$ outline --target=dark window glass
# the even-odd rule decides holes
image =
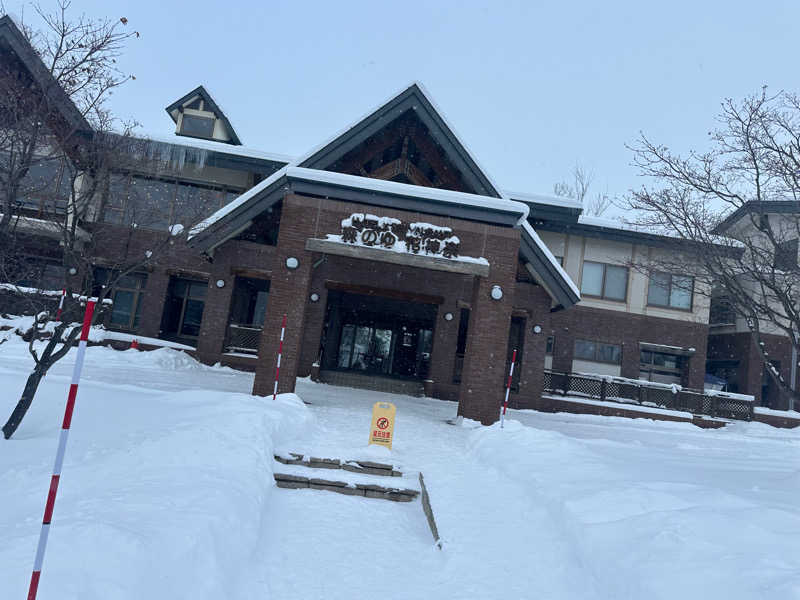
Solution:
[[[788,271],[792,271],[798,269],[798,239],[793,239],[778,243],[775,249],[774,266],[775,270]]]
[[[620,345],[577,339],[574,345],[574,359],[596,362],[601,362],[615,364],[620,364],[622,350]]]
[[[269,280],[258,279],[245,277],[236,277],[231,303],[231,308],[229,324],[261,327],[264,321],[267,305],[270,284]]]
[[[735,324],[736,320],[736,313],[728,297],[722,296],[714,296],[711,300],[709,321],[711,325],[726,325]]]
[[[207,287],[207,282],[176,277],[172,277],[170,283],[162,317],[162,335],[166,337],[197,337],[200,331]]]
[[[215,119],[195,115],[191,115],[184,113],[181,126],[181,133],[188,136],[199,137],[210,139],[213,137]]]
[[[546,346],[546,354],[551,356],[554,352],[554,346],[555,340],[554,336],[549,336],[547,337]]]
[[[146,285],[147,275],[142,273],[132,273],[119,277],[113,270],[97,266],[94,270],[93,294],[98,296],[102,294],[104,287],[110,284],[114,286],[108,297],[113,300],[111,312],[108,318],[109,325],[130,329],[135,329],[139,323],[143,293]]]
[[[49,258],[26,255],[6,257],[3,273],[8,282],[18,286],[50,291],[57,291],[62,289],[64,285],[64,266],[59,262]]]

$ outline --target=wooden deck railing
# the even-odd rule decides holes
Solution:
[[[544,378],[544,390],[547,392],[584,397],[600,400],[640,405],[731,419],[752,420],[754,412],[754,399],[735,394],[727,394],[723,392],[704,392],[644,381],[590,374],[562,372],[546,370]]]

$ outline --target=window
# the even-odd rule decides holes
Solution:
[[[613,344],[577,339],[579,340],[575,340],[574,351],[574,359],[615,364],[620,364],[622,351],[621,346]]]
[[[63,289],[65,271],[63,265],[60,261],[51,258],[25,255],[17,255],[6,258],[3,275],[8,278],[8,282],[23,287],[34,288],[40,290],[59,290]]]
[[[798,269],[798,239],[792,239],[777,244],[775,249],[774,262],[774,269],[782,271],[792,271]]]
[[[585,261],[583,267],[581,294],[613,300],[623,301],[627,298],[628,267]]]
[[[134,223],[139,227],[164,230],[170,225],[179,223],[188,228],[231,201],[242,192],[214,185],[199,185],[173,180],[148,178],[137,175],[123,174],[113,174],[110,179],[108,194],[104,206],[103,220],[108,223],[127,225]]]
[[[693,285],[694,281],[692,276],[676,275],[659,272],[651,273],[649,284],[648,295],[648,305],[674,308],[688,310],[692,308]]]
[[[680,355],[648,350],[640,350],[640,379],[664,383],[671,383],[680,384],[681,382],[685,364],[685,357]]]
[[[548,336],[546,342],[546,355],[553,355],[554,351],[555,337],[553,336]]]
[[[736,312],[729,298],[725,296],[713,296],[711,299],[709,321],[710,325],[714,325],[718,326],[725,325],[733,325],[736,321]]]
[[[117,278],[117,274],[107,268],[97,267],[94,271],[94,284],[93,295],[100,295],[102,288],[110,284],[114,286],[108,297],[114,301],[108,321],[110,325],[128,329],[135,329],[139,324],[141,309],[142,293],[146,285],[147,274],[133,273]]]
[[[181,134],[188,136],[212,139],[216,119],[197,115],[192,115],[184,113],[182,118],[181,127]]]
[[[265,319],[270,285],[270,280],[236,276],[231,303],[231,311],[229,320],[231,324],[262,328]]]
[[[62,157],[34,159],[20,183],[17,205],[18,209],[34,216],[63,215],[66,211],[72,182],[70,170],[66,162]]]
[[[198,337],[200,330],[207,287],[207,281],[194,280],[177,277],[171,277],[161,325],[162,334],[166,337]]]

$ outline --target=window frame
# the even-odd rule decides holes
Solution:
[[[600,299],[615,302],[627,303],[630,284],[630,270],[627,266],[590,260],[583,260],[581,267],[581,295],[587,297]],[[606,287],[608,267],[612,267],[624,269],[626,273],[625,286],[624,294],[622,298],[611,297],[606,294]],[[584,268],[587,263],[602,266],[603,270],[602,274],[601,291],[601,295],[592,294],[583,291],[584,275]]]
[[[116,278],[116,282],[111,288],[108,297],[115,301],[105,319],[106,326],[112,329],[118,329],[128,331],[136,331],[139,325],[137,321],[140,316],[140,312],[148,277],[147,273],[137,272],[128,273],[120,278],[114,269],[101,265],[94,265],[92,274],[94,286],[106,286],[109,279]],[[132,305],[127,324],[116,323],[112,322],[117,292],[128,292],[134,295]],[[127,277],[135,278],[137,287],[132,287],[120,282]],[[106,276],[101,284],[98,276],[99,272],[105,272]]]
[[[246,191],[223,184],[218,184],[214,182],[203,182],[174,177],[160,177],[145,173],[129,171],[112,173],[110,177],[117,177],[121,183],[120,190],[122,197],[113,202],[111,200],[113,191],[110,180],[99,221],[106,224],[128,227],[135,217],[131,212],[131,191],[134,179],[144,180],[149,183],[156,182],[169,185],[172,191],[169,209],[168,226],[186,220],[179,213],[179,202],[183,199],[182,188],[189,188],[190,197],[193,189],[203,189],[219,199],[210,208],[210,212],[196,215],[200,220],[209,216],[232,201]],[[146,230],[161,231],[167,231],[168,227],[155,227],[148,223],[142,223],[136,225]],[[181,223],[188,229],[194,222]]]
[[[573,344],[573,360],[581,360],[589,362],[595,362],[605,364],[609,364],[621,366],[623,357],[623,345],[609,342],[579,338],[575,338]],[[600,346],[611,346],[619,349],[619,361],[609,361],[598,358],[601,354],[599,351]],[[590,343],[595,345],[594,358],[588,358],[577,356],[576,347],[579,342]]]
[[[694,308],[694,296],[695,280],[694,276],[675,274],[663,271],[653,271],[648,277],[647,300],[647,306],[650,307],[689,312],[693,312]],[[673,277],[688,277],[691,281],[690,302],[687,308],[675,306],[668,303],[671,301],[673,285]],[[660,304],[651,302],[650,297],[650,289],[653,284],[653,274],[665,275],[669,277],[669,284],[666,291],[667,291],[668,304]]]

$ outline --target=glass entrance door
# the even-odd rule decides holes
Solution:
[[[347,324],[343,326],[339,350],[338,367],[342,368],[374,373],[387,374],[391,373],[391,357],[394,337],[392,330],[364,325]]]

